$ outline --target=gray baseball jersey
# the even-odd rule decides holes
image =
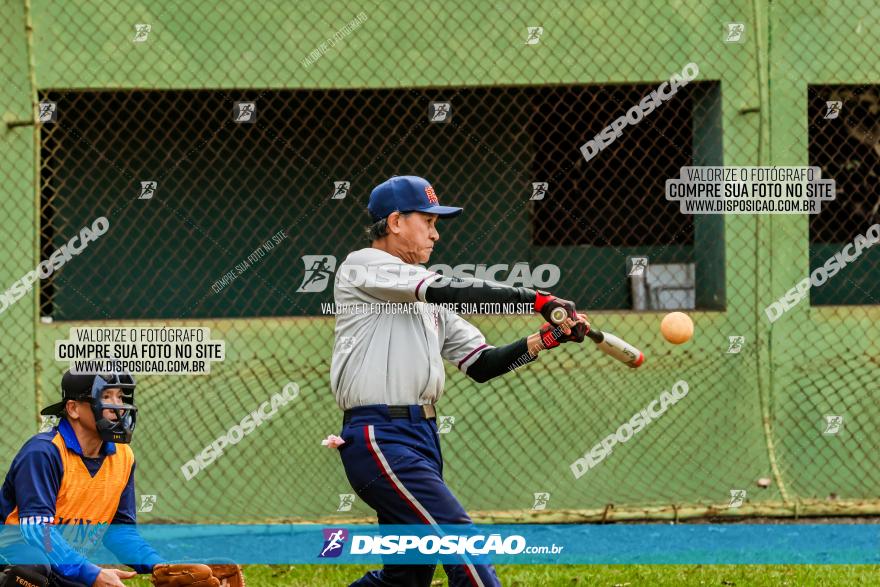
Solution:
[[[343,410],[358,406],[374,404],[402,405],[407,404],[434,404],[442,395],[445,378],[443,358],[465,372],[489,346],[477,328],[447,308],[424,301],[427,284],[441,277],[419,265],[411,265],[384,251],[372,247],[351,252],[337,270],[334,288],[336,315],[335,337],[331,368],[331,386],[338,404]]]

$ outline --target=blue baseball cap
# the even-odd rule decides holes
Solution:
[[[395,211],[406,212],[416,211],[431,214],[436,214],[442,218],[449,218],[459,215],[463,209],[459,207],[441,206],[433,188],[428,181],[423,178],[415,176],[394,176],[373,189],[369,199],[368,210],[374,222],[386,218]]]

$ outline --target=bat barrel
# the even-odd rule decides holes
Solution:
[[[603,332],[596,330],[592,330],[586,334],[592,340],[596,343],[599,349],[610,356],[632,368],[637,368],[643,363],[645,358],[643,353],[637,348],[616,336],[612,334]]]

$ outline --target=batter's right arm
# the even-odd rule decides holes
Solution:
[[[540,331],[507,345],[486,349],[479,357],[467,370],[467,375],[478,383],[483,383],[493,378],[509,372],[536,359],[539,352],[557,347],[562,343],[569,342],[583,343],[588,326],[584,315],[580,315],[570,335],[566,334],[557,326],[545,322]]]

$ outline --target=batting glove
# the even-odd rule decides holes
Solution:
[[[539,333],[542,343],[546,349],[551,349],[556,347],[565,342],[573,342],[582,343],[585,339],[586,333],[590,330],[586,323],[582,321],[578,321],[571,329],[571,334],[567,335],[563,332],[561,328],[546,322],[540,328]]]
[[[563,308],[571,320],[577,320],[577,314],[574,302],[555,297],[548,292],[539,290],[536,294],[536,298],[534,304],[535,311],[540,313],[547,322],[552,322],[551,314],[555,308]]]

